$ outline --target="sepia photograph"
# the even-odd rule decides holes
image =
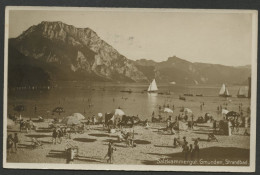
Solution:
[[[257,50],[258,12],[254,10],[230,10],[122,8],[50,7],[8,6],[5,12],[4,102],[4,117],[3,158],[4,168],[33,169],[119,170],[182,171],[246,172],[255,172],[257,73]]]

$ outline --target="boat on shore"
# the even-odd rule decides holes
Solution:
[[[232,95],[230,95],[228,90],[225,84],[223,84],[220,90],[219,95],[221,97],[232,97]]]

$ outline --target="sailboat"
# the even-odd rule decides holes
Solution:
[[[220,90],[219,95],[219,96],[224,97],[231,97],[231,95],[230,95],[228,90],[226,86],[224,85],[226,84],[223,84]]]
[[[157,85],[155,79],[153,79],[153,80],[150,84],[148,88],[147,92],[152,93],[159,91],[158,90]]]
[[[238,98],[246,98],[246,88],[239,88],[237,95]]]

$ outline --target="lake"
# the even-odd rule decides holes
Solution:
[[[159,91],[162,92],[170,91],[172,95],[164,95],[142,92],[148,88],[148,84],[132,83],[121,84],[119,83],[97,83],[75,82],[59,82],[59,86],[48,91],[18,91],[10,90],[8,98],[8,114],[19,114],[13,110],[13,106],[21,104],[25,106],[25,111],[22,112],[22,116],[35,118],[36,117],[41,116],[45,118],[52,118],[59,115],[55,113],[53,116],[52,110],[56,107],[61,105],[66,111],[59,116],[64,117],[76,112],[81,113],[87,117],[100,113],[110,112],[114,109],[119,107],[128,115],[137,115],[143,119],[150,119],[153,110],[157,116],[159,112],[159,105],[169,105],[171,109],[174,104],[175,108],[173,116],[178,115],[181,107],[186,107],[191,109],[196,117],[203,115],[207,112],[213,114],[216,118],[221,119],[221,116],[217,112],[217,106],[219,105],[226,106],[228,110],[238,111],[238,104],[242,102],[244,111],[250,104],[250,100],[246,98],[237,98],[236,96],[239,86],[234,86],[228,87],[230,94],[234,97],[227,98],[219,97],[218,95],[221,85],[210,85],[206,86],[200,85],[195,86],[158,84]],[[186,101],[179,100],[179,95],[184,93],[203,94],[203,97],[186,97]],[[125,93],[119,91],[123,90],[127,90],[132,89],[133,93]],[[200,110],[200,105],[204,102],[203,110]],[[170,114],[163,114],[165,117]],[[35,105],[37,109],[35,112]]]

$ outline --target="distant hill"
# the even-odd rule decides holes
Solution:
[[[157,62],[146,59],[136,60],[138,61],[129,60],[110,45],[101,39],[94,31],[89,28],[79,28],[59,22],[50,22],[44,21],[39,24],[32,26],[16,38],[9,39],[9,47],[8,56],[9,64],[8,66],[9,86],[31,86],[35,85],[44,86],[49,85],[51,81],[65,80],[70,81],[75,80],[86,81],[145,82],[151,81],[154,77],[159,82],[170,82],[196,84],[194,83],[207,84],[225,83],[236,84],[245,83],[251,71],[251,66],[245,66],[235,67],[211,64],[199,63],[192,63],[177,57],[170,57],[167,61]]]
[[[136,66],[150,79],[155,77],[158,82],[170,82],[175,81],[176,83],[187,84],[197,84],[195,83],[204,84],[219,84],[223,83],[232,84],[245,84],[249,76],[251,76],[251,66],[247,65],[247,66],[234,67],[215,64],[199,63],[193,63],[179,58],[175,56],[170,58],[166,61],[158,62],[159,63],[144,59],[135,61]],[[151,76],[148,75],[153,75],[153,77]]]

